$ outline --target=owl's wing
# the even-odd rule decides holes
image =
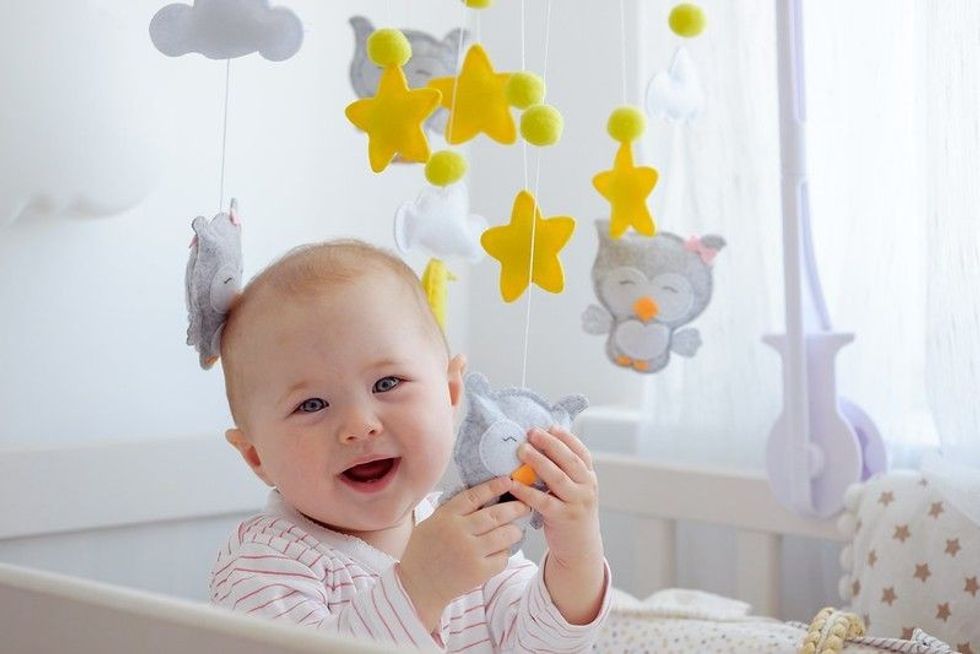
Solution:
[[[586,333],[598,335],[609,333],[611,331],[613,323],[613,316],[605,309],[597,305],[589,305],[582,315],[582,322],[583,328]]]
[[[671,350],[679,355],[687,357],[693,357],[702,344],[702,340],[699,331],[694,328],[689,328],[680,330],[674,333],[671,342]]]

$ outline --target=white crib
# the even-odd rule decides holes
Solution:
[[[170,595],[203,596],[215,548],[236,521],[263,505],[266,492],[218,435],[201,437],[0,451],[0,497],[5,498],[0,527],[0,628],[4,652],[193,652],[232,647],[239,652],[383,651],[382,649],[237,615]],[[840,539],[831,521],[808,521],[792,515],[776,503],[762,474],[671,466],[626,455],[595,452],[603,510],[631,516],[633,572],[646,592],[676,584],[676,523],[690,521],[724,526],[736,529],[736,596],[751,603],[759,614],[780,615],[780,554],[783,536],[802,536],[833,541]],[[597,407],[583,414],[576,428],[587,443],[629,441],[640,424],[635,412]],[[140,566],[158,568],[156,594],[128,587],[145,572]],[[62,558],[63,551],[74,552],[70,560]]]

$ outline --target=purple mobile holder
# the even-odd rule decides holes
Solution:
[[[871,418],[853,402],[838,396],[834,363],[837,352],[854,338],[853,334],[833,332],[820,285],[811,238],[804,132],[805,110],[802,23],[800,0],[777,0],[777,32],[785,283],[786,334],[764,336],[762,340],[780,352],[783,364],[783,410],[773,427],[767,444],[766,467],[771,488],[778,501],[800,515],[825,518],[841,511],[846,488],[888,468],[884,443]]]

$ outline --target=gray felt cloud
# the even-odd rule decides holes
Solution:
[[[256,52],[270,61],[281,61],[292,57],[300,48],[303,38],[303,26],[298,17],[290,10],[282,7],[271,8],[267,0],[195,0],[193,6],[179,3],[167,5],[158,11],[151,20],[149,32],[155,47],[165,55],[174,57],[193,52],[199,53],[210,59],[232,59]]]

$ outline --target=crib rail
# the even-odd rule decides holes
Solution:
[[[676,525],[681,520],[725,526],[736,529],[736,597],[752,604],[757,613],[774,616],[779,614],[780,561],[783,536],[791,535],[838,541],[843,541],[832,521],[804,519],[787,511],[772,496],[767,481],[761,473],[745,472],[728,469],[671,465],[624,455],[597,453],[595,459],[596,471],[600,481],[600,504],[606,509],[634,516],[638,519],[634,542],[634,574],[645,580],[652,590],[676,585]]]
[[[252,476],[218,435],[50,447],[0,450],[0,497],[15,499],[5,504],[0,521],[0,542],[174,521],[225,517],[254,511],[263,505],[267,489]],[[793,535],[836,541],[842,540],[830,521],[805,520],[788,512],[773,499],[763,475],[726,469],[672,465],[625,455],[596,452],[595,457],[600,483],[600,502],[603,508],[635,517],[633,574],[651,589],[676,585],[676,536],[678,520],[726,526],[737,530],[737,596],[753,605],[759,613],[779,615],[779,574],[782,537]],[[633,418],[593,412],[589,423],[581,425],[584,436],[601,432],[604,444],[628,440]]]

